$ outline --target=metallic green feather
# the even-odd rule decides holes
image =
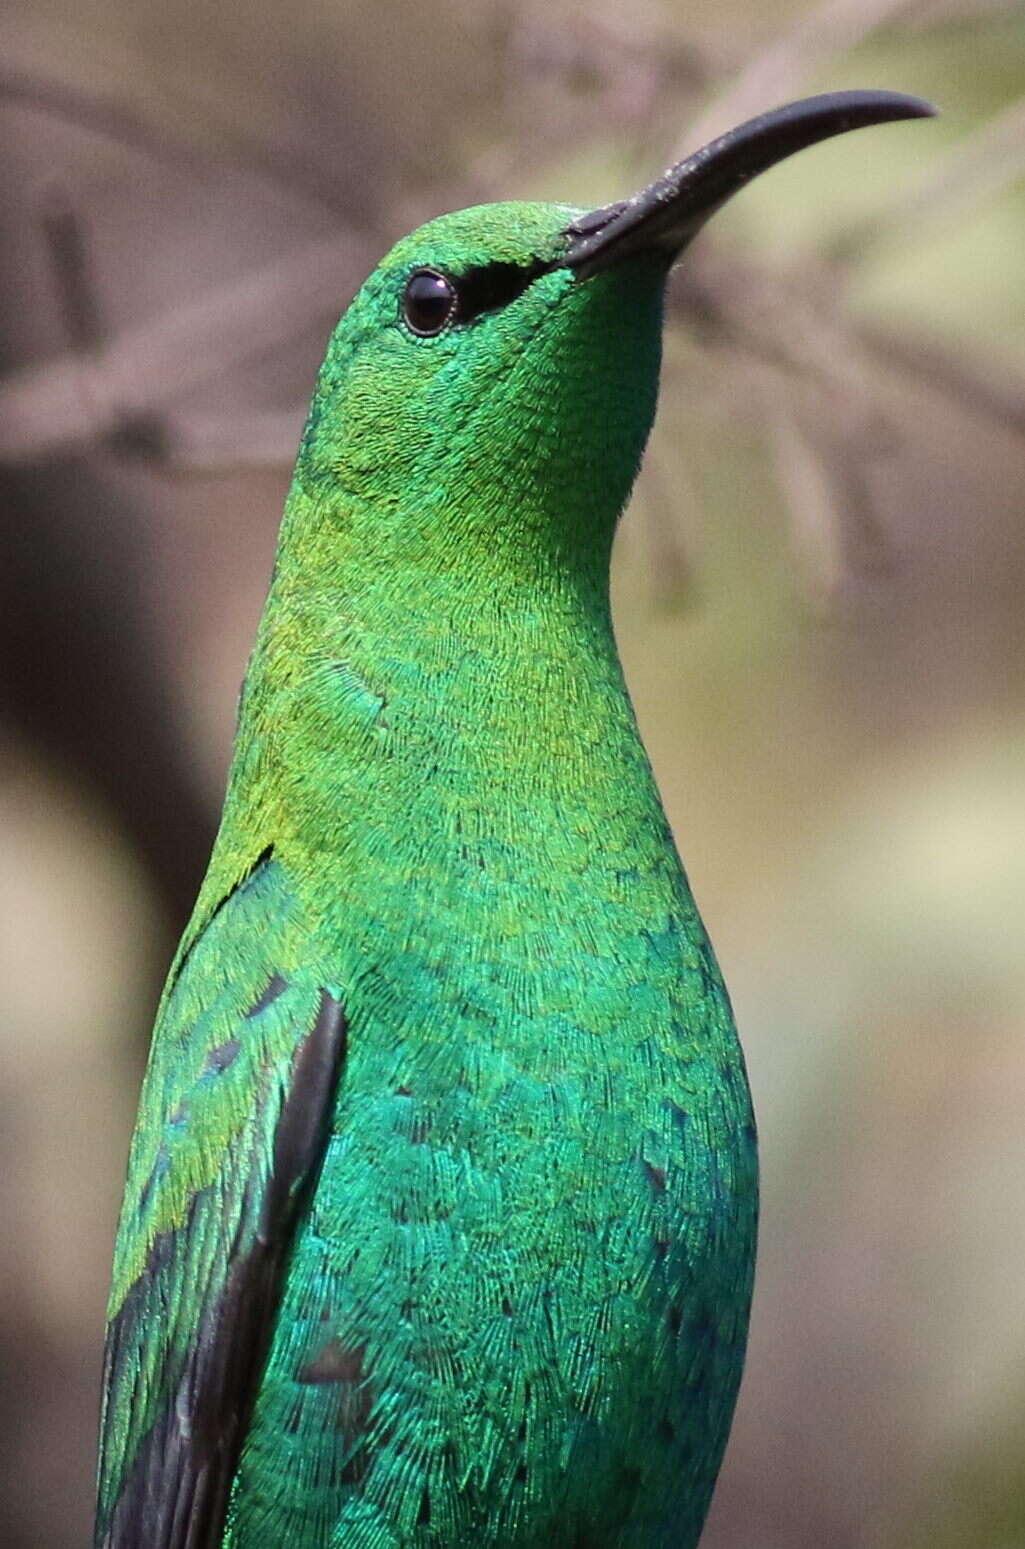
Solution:
[[[400,245],[370,280],[332,339],[300,453],[270,597],[246,683],[227,805],[211,867],[158,1022],[118,1241],[100,1523],[179,1464],[157,1427],[229,1277],[266,1175],[292,1060],[324,990],[343,1004],[349,1043],[315,1191],[294,1226],[265,1368],[244,1425],[223,1544],[238,1549],[537,1543],[678,1544],[696,1536],[718,1466],[742,1364],[753,1255],[756,1165],[748,1096],[726,996],[672,845],[623,683],[610,625],[607,570],[614,523],[632,482],[654,408],[665,262],[645,258],[580,285],[566,268],[545,273],[503,311],[440,339],[414,339],[401,323],[396,296],[412,265],[458,272],[491,256],[522,264],[555,251],[571,211],[501,205],[441,220]],[[253,1016],[268,984],[287,986]]]
[[[922,111],[890,94],[839,94],[769,116],[684,163],[633,202],[588,215],[552,205],[498,205],[440,218],[400,243],[367,281],[332,337],[303,436],[269,598],[246,679],[224,817],[206,879],[161,1004],[131,1157],[111,1293],[96,1544],[109,1549],[488,1549],[693,1549],[706,1514],[743,1369],[758,1197],[754,1131],[741,1054],[724,988],[665,821],[622,678],[609,616],[608,571],[614,528],[638,467],[655,408],[665,279],[674,254],[744,173],[838,129]],[[402,310],[411,275],[458,299],[447,325],[416,333]]]

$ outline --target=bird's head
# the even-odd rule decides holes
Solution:
[[[464,210],[432,221],[398,243],[364,284],[332,337],[305,430],[296,483],[318,505],[333,504],[365,553],[376,548],[391,562],[419,553],[454,554],[471,547],[502,555],[530,544],[589,552],[600,564],[636,472],[653,417],[660,355],[663,291],[669,269],[710,215],[754,176],[801,148],[856,127],[931,114],[928,104],[890,92],[845,92],[805,100],[752,120],[688,157],[632,199],[588,213],[555,204],[507,203]]]

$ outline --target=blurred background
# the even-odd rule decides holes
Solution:
[[[640,717],[682,851],[731,986],[747,1048],[763,1139],[764,1225],[748,1374],[704,1549],[1021,1549],[1025,1544],[1025,749],[1025,10],[1019,0],[477,0],[235,1],[9,0],[0,15],[0,1131],[0,1541],[9,1549],[71,1549],[88,1541],[103,1307],[129,1130],[158,986],[200,879],[220,803],[238,686],[266,586],[291,457],[328,330],[379,253],[422,217],[483,198],[552,196],[583,204],[621,196],[715,132],[792,96],[849,85],[903,88],[941,104],[941,120],[867,130],[804,154],[759,181],[710,226],[675,277],[659,425],[616,555],[617,626]]]

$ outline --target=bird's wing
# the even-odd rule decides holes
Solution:
[[[117,1247],[106,1344],[96,1544],[102,1549],[215,1549],[220,1546],[230,1486],[268,1346],[290,1242],[324,1151],[345,1044],[345,1021],[337,989],[296,968],[299,935],[295,912],[280,866],[267,856],[216,910],[183,959],[158,1019],[130,1161]]]

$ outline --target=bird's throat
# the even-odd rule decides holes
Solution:
[[[425,547],[420,565],[408,551],[403,563],[318,565],[324,583],[315,589],[283,551],[248,676],[232,783],[232,809],[260,828],[251,843],[282,845],[314,864],[335,856],[353,876],[384,877],[393,862],[397,886],[454,889],[531,867],[541,876],[553,861],[593,867],[602,849],[628,851],[634,829],[664,822],[626,690],[612,632],[608,593],[609,535],[596,532],[586,561],[553,545],[511,558],[498,544],[456,565],[439,564],[437,546]],[[308,543],[340,542],[341,516],[292,509],[290,522],[305,521]],[[388,834],[392,858],[373,849],[381,834]]]

